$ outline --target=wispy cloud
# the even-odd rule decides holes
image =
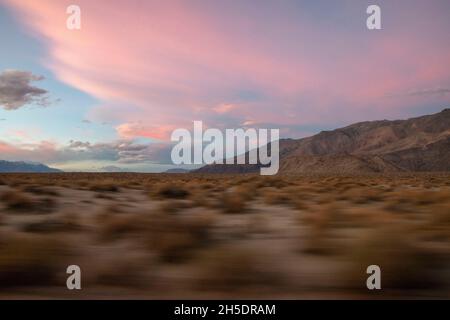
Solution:
[[[446,95],[450,93],[450,89],[448,88],[443,88],[440,87],[436,88],[431,88],[427,89],[415,90],[408,92],[407,95],[412,96],[420,96],[439,95]]]
[[[384,95],[387,97],[394,97],[411,96],[409,97],[422,96],[424,97],[429,96],[444,96],[450,94],[450,88],[436,87],[434,88],[433,88],[416,89],[404,92],[396,93],[391,93]]]
[[[134,0],[118,0],[106,5],[101,1],[78,0],[78,4],[86,14],[82,30],[71,32],[61,25],[65,11],[65,1],[4,0],[13,10],[19,19],[45,46],[47,57],[46,64],[60,80],[100,100],[99,106],[90,112],[96,122],[113,122],[120,136],[130,138],[142,136],[160,138],[167,137],[163,130],[169,126],[186,127],[194,120],[202,120],[209,125],[219,127],[230,122],[231,117],[243,122],[249,119],[259,123],[270,122],[286,125],[317,123],[324,125],[338,121],[348,123],[369,117],[376,118],[399,114],[399,108],[411,108],[411,100],[407,105],[391,100],[376,108],[377,99],[386,92],[403,92],[408,88],[439,83],[447,85],[449,45],[437,40],[446,34],[440,24],[446,25],[448,18],[443,14],[449,5],[435,2],[413,3],[405,13],[402,3],[383,2],[383,8],[399,19],[385,22],[390,26],[387,32],[376,33],[366,30],[362,21],[365,13],[364,3],[359,1],[336,9],[335,14],[349,23],[344,24],[325,18],[319,14],[323,7],[330,5],[328,1],[306,2],[298,1],[268,2],[256,9],[253,1],[232,2],[226,1],[194,1],[145,2]],[[421,19],[417,26],[427,25],[425,29],[409,24],[412,18]],[[428,15],[434,16],[431,24]],[[430,12],[426,16],[417,13]]]
[[[345,5],[324,0],[310,1],[266,1],[263,6],[251,1],[151,1],[131,0],[99,1],[76,0],[82,10],[83,28],[72,32],[65,27],[67,1],[41,0],[0,0],[18,21],[40,44],[43,64],[73,92],[81,91],[95,100],[93,107],[83,106],[77,119],[88,119],[92,122],[77,120],[77,124],[92,137],[102,130],[111,142],[100,144],[83,142],[43,149],[57,161],[92,159],[126,163],[165,161],[168,144],[141,146],[140,142],[150,139],[167,142],[173,128],[192,128],[192,121],[202,120],[205,126],[223,129],[243,126],[281,128],[282,136],[295,138],[356,121],[414,116],[417,110],[434,112],[439,106],[448,104],[450,83],[450,43],[445,40],[450,26],[448,1],[396,1],[378,0],[384,12],[384,30],[375,33],[365,28],[366,1],[350,1]],[[11,111],[47,94],[33,84],[41,78],[26,73],[23,94],[8,96],[2,107]],[[76,140],[90,139],[79,135]],[[33,145],[31,149],[39,151],[40,147]],[[45,152],[34,152],[42,158]],[[23,152],[29,149],[16,145]]]
[[[128,141],[121,140],[105,143],[93,143],[85,141],[71,141],[65,145],[61,145],[48,141],[43,141],[36,143],[11,144],[0,140],[0,153],[5,160],[31,160],[51,164],[68,164],[79,161],[105,162],[121,164],[125,170],[128,165],[139,164],[171,164],[170,155],[171,145],[167,144],[149,143],[145,144],[127,140]]]

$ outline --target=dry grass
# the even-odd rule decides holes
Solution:
[[[56,197],[60,196],[60,193],[56,190],[54,188],[39,186],[41,185],[26,185],[22,187],[21,190],[25,192],[34,194],[39,195]]]
[[[64,285],[64,282],[59,280],[58,276],[65,272],[65,260],[70,254],[69,247],[63,243],[63,239],[40,236],[34,236],[15,235],[2,238],[0,245],[0,287],[37,286]]]
[[[263,191],[263,195],[264,203],[268,204],[269,205],[284,205],[291,204],[292,202],[292,195],[283,190],[279,190],[274,188],[265,188]]]
[[[225,213],[244,213],[247,209],[246,201],[248,200],[243,197],[243,196],[235,192],[228,192],[223,195],[221,203],[218,205],[222,207],[222,208]]]
[[[107,261],[96,270],[93,282],[97,285],[122,288],[131,288],[144,289],[151,286],[151,276],[150,278],[147,271],[152,271],[152,265],[147,261],[141,257],[137,257],[129,255],[119,257],[115,257]]]
[[[76,222],[64,219],[50,218],[51,219],[46,219],[42,221],[28,223],[23,226],[22,230],[26,232],[47,234],[54,233],[58,233],[72,232],[80,230],[81,226],[76,223]]]
[[[239,297],[247,298],[312,297],[340,298],[345,297],[366,297],[366,266],[377,263],[382,269],[382,290],[376,297],[430,297],[447,298],[450,286],[449,270],[450,224],[450,176],[446,174],[416,174],[352,176],[293,176],[263,177],[255,175],[149,174],[120,173],[116,174],[65,173],[61,174],[0,174],[0,287],[13,287],[19,297],[60,296],[53,286],[64,288],[67,264],[79,264],[83,269],[84,289],[81,297],[93,295],[97,298],[134,297],[152,298]],[[7,290],[0,290],[3,297],[10,297]]]
[[[89,186],[88,184],[89,190],[99,192],[117,192],[119,191],[119,187],[116,182],[115,182],[111,180],[105,180],[107,181],[95,182],[91,184]]]
[[[186,217],[182,217],[173,215],[168,215],[164,213],[160,213],[151,217],[150,222],[144,233],[144,241],[146,246],[159,257],[162,261],[172,263],[177,263],[189,258],[192,251],[201,247],[205,246],[210,242],[209,235],[212,226],[214,222],[214,217],[210,214],[204,213]]]
[[[163,184],[156,189],[156,196],[161,199],[186,199],[190,194],[190,192],[182,186],[169,183],[167,184]]]
[[[142,223],[141,219],[137,219],[136,215],[119,215],[117,216],[109,216],[100,223],[99,224],[100,229],[99,232],[99,236],[101,240],[108,241],[116,240],[130,234],[134,233],[142,228]]]
[[[352,188],[345,192],[345,198],[350,201],[351,201],[356,204],[365,204],[373,202],[381,201],[383,198],[383,191],[375,188]]]
[[[0,196],[0,202],[3,202],[7,209],[15,212],[28,213],[51,213],[55,209],[57,205],[57,201],[53,198],[49,197],[37,198],[32,197],[25,193],[21,191],[13,189],[8,191],[3,192]]]
[[[166,200],[161,202],[158,206],[157,212],[161,212],[167,214],[174,214],[178,213],[183,210],[191,208],[194,206],[194,203],[190,201],[186,200]]]
[[[197,286],[201,289],[212,289],[222,291],[232,291],[247,290],[253,288],[257,288],[261,289],[269,287],[270,288],[281,286],[283,283],[283,278],[281,274],[277,272],[272,263],[266,257],[264,252],[236,247],[219,247],[214,249],[207,251],[198,257],[199,273],[197,276]]]
[[[328,205],[325,207],[321,208],[314,212],[311,212],[307,215],[301,217],[301,222],[308,227],[305,232],[307,237],[302,237],[302,244],[301,248],[302,252],[310,254],[328,255],[334,253],[337,249],[336,245],[332,238],[333,234],[333,229],[339,221],[338,216],[341,216],[341,209],[335,205]]]
[[[402,226],[393,226],[374,229],[361,239],[355,242],[351,248],[348,256],[349,266],[344,272],[342,278],[346,281],[346,285],[351,287],[355,286],[365,291],[366,268],[370,265],[376,265],[380,266],[382,275],[382,287],[386,290],[414,290],[434,288],[438,288],[446,284],[445,274],[449,265],[448,255],[447,257],[435,250],[422,246],[415,242],[409,230]]]
[[[4,203],[7,209],[17,211],[28,211],[36,208],[36,202],[30,197],[24,193],[16,190],[12,190],[4,192],[0,195],[0,201]]]

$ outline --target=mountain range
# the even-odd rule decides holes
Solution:
[[[51,168],[43,164],[39,163],[19,161],[10,161],[0,160],[0,172],[3,173],[46,173],[63,172],[57,169]]]
[[[317,173],[338,173],[349,174],[354,173],[444,171],[450,171],[450,109],[445,109],[439,113],[403,120],[388,120],[360,122],[341,128],[330,131],[323,131],[310,137],[299,139],[280,139],[280,173],[290,174]],[[195,171],[202,173],[247,173],[259,171],[260,165],[226,165],[214,164],[203,167]]]

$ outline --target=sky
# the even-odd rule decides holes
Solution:
[[[35,161],[68,171],[130,171],[157,172],[170,168],[170,133],[177,128],[192,130],[193,121],[203,121],[205,128],[279,128],[281,138],[298,138],[365,120],[401,119],[439,112],[450,105],[450,1],[446,0],[352,0],[285,1],[249,0],[186,0],[182,1],[122,0],[0,0],[0,159]],[[368,30],[366,7],[376,3],[381,9],[381,30]],[[74,3],[81,8],[81,30],[68,30],[66,8]]]

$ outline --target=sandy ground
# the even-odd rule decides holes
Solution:
[[[373,299],[384,298],[450,298],[450,176],[446,174],[428,174],[389,176],[360,176],[276,177],[174,174],[168,175],[122,174],[26,174],[20,175],[0,175],[0,297],[4,299],[27,298],[45,299],[64,298],[84,299],[125,298],[163,299],[184,298],[274,298],[278,299],[343,298]],[[66,287],[66,267],[77,264],[82,270],[82,290],[69,291]],[[366,268],[370,265],[379,265],[381,269],[382,289],[370,291],[366,286]]]

